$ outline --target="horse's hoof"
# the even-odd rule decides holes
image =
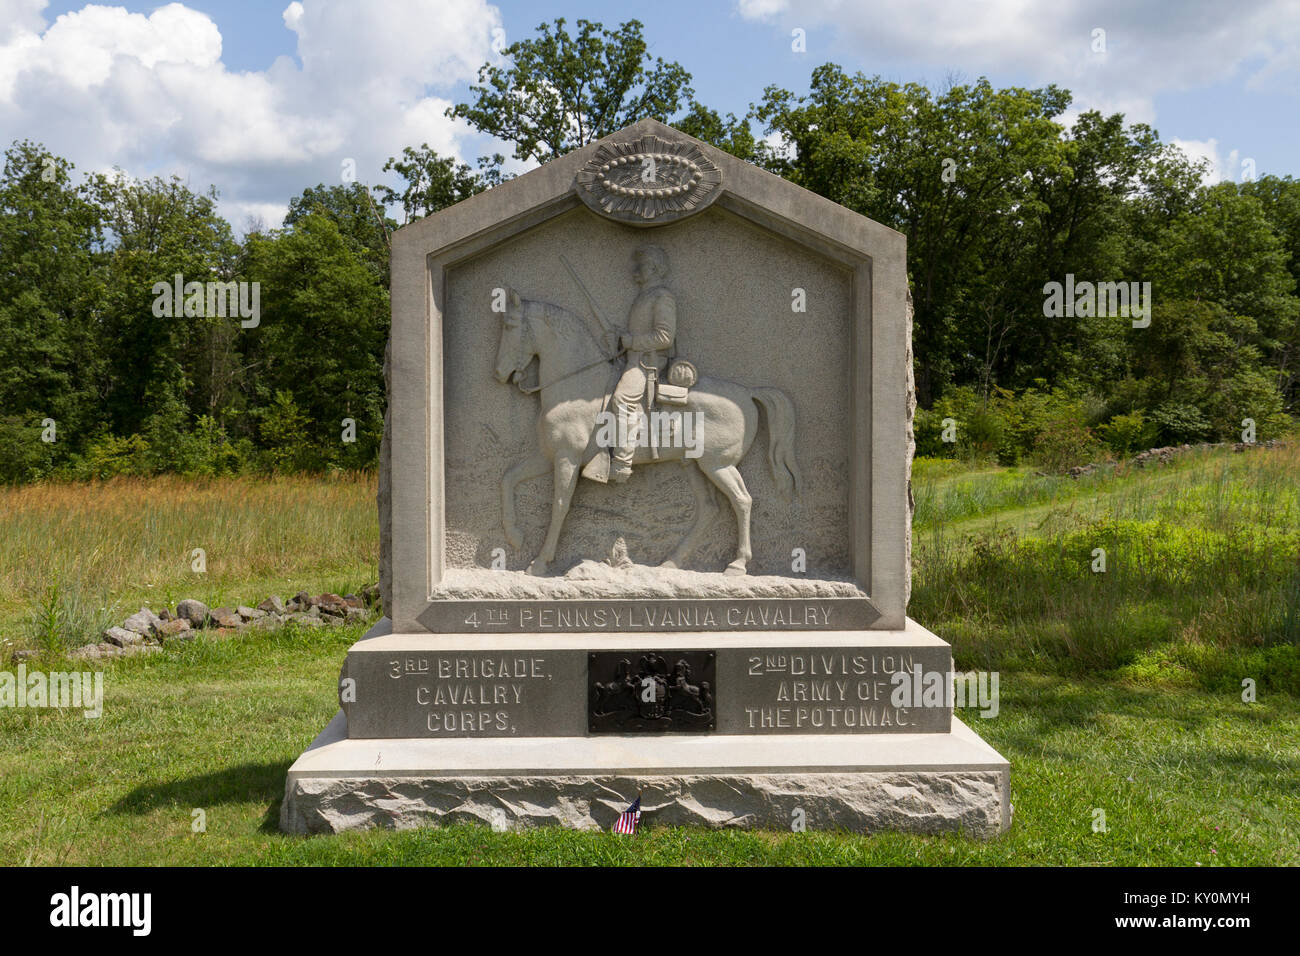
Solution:
[[[739,576],[747,574],[746,562],[737,559],[729,564],[724,570],[723,574],[734,576]]]
[[[546,562],[536,558],[529,566],[528,573],[535,576],[542,576],[546,575],[548,566]]]

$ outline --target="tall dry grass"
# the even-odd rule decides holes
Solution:
[[[375,504],[376,478],[370,473],[332,477],[227,478],[199,480],[165,476],[86,483],[46,483],[0,490],[0,640],[30,642],[36,635],[62,629],[65,643],[76,644],[97,637],[99,628],[147,604],[156,609],[190,596],[212,605],[257,602],[271,592],[356,588],[375,580],[378,557],[378,526]],[[193,569],[195,548],[205,551],[206,570],[199,574]]]

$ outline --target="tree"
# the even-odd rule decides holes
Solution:
[[[105,288],[99,326],[108,365],[104,396],[110,430],[119,436],[150,432],[153,452],[163,457],[161,468],[172,463],[166,458],[199,413],[217,417],[237,413],[243,365],[239,317],[173,314],[155,315],[156,283],[172,284],[177,274],[186,282],[233,281],[238,250],[228,223],[217,213],[215,188],[203,194],[193,192],[177,177],[134,180],[119,173],[92,177],[89,187],[109,234],[99,260]]]
[[[509,65],[484,64],[478,72],[479,85],[471,86],[476,102],[458,104],[446,111],[449,117],[465,119],[479,130],[515,145],[515,159],[543,163],[649,116],[665,122],[691,97],[690,76],[682,66],[649,56],[641,22],[632,19],[611,32],[598,23],[578,19],[576,36],[570,35],[560,17],[553,24],[539,24],[536,37],[517,41],[503,51]]]
[[[384,171],[395,170],[407,183],[401,193],[381,184],[377,189],[386,204],[400,203],[405,213],[405,222],[410,223],[479,193],[500,180],[499,167],[493,175],[491,160],[484,159],[490,171],[482,175],[477,174],[466,164],[457,162],[453,157],[441,157],[425,143],[417,149],[405,146],[401,159],[391,157],[383,166]]]
[[[6,150],[0,188],[0,352],[0,437],[0,455],[27,463],[13,475],[29,478],[84,446],[103,421],[104,335],[96,323],[104,286],[96,273],[93,249],[102,237],[101,216],[83,188],[72,185],[72,165],[30,141],[21,141]],[[50,448],[32,450],[40,442],[45,418],[53,418],[55,440]]]
[[[375,200],[370,187],[357,181],[346,185],[338,184],[326,187],[323,183],[307,188],[297,197],[291,199],[282,225],[290,229],[308,214],[319,214],[330,218],[352,250],[382,282],[384,286],[388,287],[390,243],[389,236],[398,224],[383,214],[381,205],[395,201],[398,197],[382,185],[374,190],[380,197],[379,204]],[[390,159],[383,169],[388,170],[394,161]]]
[[[1300,181],[1289,176],[1281,177],[1266,175],[1254,181],[1244,183],[1239,187],[1242,194],[1252,197],[1260,202],[1263,213],[1281,242],[1286,252],[1288,268],[1300,289]]]
[[[294,422],[307,435],[306,448],[281,450],[274,458],[277,466],[329,463],[358,468],[370,465],[377,455],[384,403],[382,364],[388,327],[389,303],[387,291],[356,255],[332,218],[320,213],[309,213],[298,218],[291,227],[266,236],[250,237],[243,273],[262,282],[262,322],[249,342],[250,358],[258,363],[258,373],[251,389],[261,439],[268,438],[267,408],[278,407],[273,420],[281,444],[289,440],[286,422]],[[356,442],[343,441],[344,418],[355,422]],[[291,416],[286,410],[291,405],[299,414]]]
[[[1261,209],[1279,243],[1296,290],[1300,293],[1300,181],[1289,177],[1264,176],[1255,181],[1242,184],[1241,193],[1258,201]],[[1300,334],[1300,320],[1293,311],[1289,329],[1285,322],[1277,333],[1280,346],[1271,363],[1277,369],[1281,388],[1293,407],[1300,395]]]
[[[1039,184],[1063,175],[1066,162],[1059,125],[1052,120],[1069,104],[1069,95],[1057,88],[996,90],[983,78],[973,85],[954,85],[937,95],[917,83],[902,85],[860,75],[849,76],[832,63],[814,69],[809,95],[799,98],[781,88],[769,87],[755,113],[769,134],[780,136],[789,149],[771,159],[772,168],[788,179],[906,234],[916,313],[915,342],[918,392],[926,405],[950,383],[981,378],[986,386],[1009,364],[1005,351],[1012,329],[1030,320],[1029,301],[1044,280],[1032,249],[1044,211]]]
[[[731,112],[724,116],[696,101],[692,101],[689,109],[684,116],[674,121],[674,127],[685,133],[747,161],[766,168],[772,161],[771,152],[764,143],[754,137],[748,117],[737,119]]]

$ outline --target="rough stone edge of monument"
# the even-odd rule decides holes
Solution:
[[[894,773],[649,775],[419,778],[311,778],[288,785],[281,816],[281,830],[298,835],[335,833],[361,829],[403,829],[469,822],[485,823],[498,830],[521,831],[550,825],[582,830],[607,830],[639,793],[647,822],[654,826],[700,826],[712,828],[787,830],[801,810],[807,829],[870,833],[887,831],[923,834],[958,832],[984,839],[1000,836],[1008,827],[1006,773],[996,771],[945,773],[903,771]]]
[[[912,531],[915,512],[915,500],[913,490],[912,475],[915,452],[915,435],[914,428],[917,403],[913,357],[914,304],[909,283],[906,297],[905,326],[906,357],[905,390],[905,450],[906,506],[904,533],[904,554],[903,605],[905,610],[909,605],[912,588]]]
[[[786,829],[801,809],[809,829],[859,832],[894,831],[918,833],[964,832],[983,839],[998,836],[1010,827],[1009,764],[955,718],[953,732],[942,736],[949,749],[969,750],[966,759],[916,762],[866,770],[801,770],[791,767],[702,770],[695,767],[558,771],[511,769],[430,775],[412,772],[321,768],[334,746],[345,745],[351,766],[356,768],[360,749],[368,753],[360,762],[374,769],[394,742],[348,740],[345,719],[340,711],[289,771],[280,814],[280,829],[293,834],[333,833],[368,828],[404,829],[458,822],[482,822],[505,831],[554,825],[587,830],[606,829],[638,794],[643,794],[642,807],[657,826],[695,825],[716,828]],[[471,742],[485,750],[518,745],[520,741],[485,739]],[[424,751],[444,749],[442,741],[418,741]],[[309,756],[316,767],[305,773],[294,769]],[[876,748],[871,738],[857,738],[863,752]],[[577,737],[574,744],[590,748],[593,742]]]

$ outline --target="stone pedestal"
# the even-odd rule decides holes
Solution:
[[[350,650],[341,680],[343,708],[289,771],[281,817],[284,831],[312,834],[378,826],[400,828],[474,819],[504,830],[556,824],[583,829],[607,828],[640,792],[646,824],[788,829],[798,817],[808,828],[929,833],[959,830],[988,838],[1009,827],[1009,763],[952,715],[950,707],[894,707],[890,699],[897,670],[948,671],[948,646],[911,620],[903,631],[660,635],[458,635],[392,634],[386,618]],[[673,651],[703,653],[706,645],[716,654],[715,731],[700,733],[600,733],[585,727],[590,702],[587,663],[593,648],[629,654],[651,646],[672,661]]]

